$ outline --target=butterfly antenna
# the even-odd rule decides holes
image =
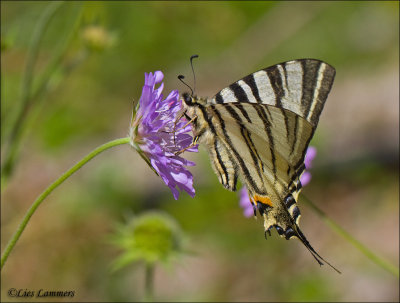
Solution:
[[[186,86],[190,89],[191,93],[191,96],[195,95],[194,94],[194,92],[192,88],[184,81],[183,80],[185,77],[182,75],[178,75],[178,79]]]
[[[194,86],[193,90],[195,93],[196,89],[196,80],[193,64],[193,60],[194,58],[198,58],[200,56],[196,55],[192,55],[190,59],[191,65],[193,76],[194,82]],[[192,95],[193,97],[193,94]]]

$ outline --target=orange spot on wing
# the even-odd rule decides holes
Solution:
[[[252,199],[256,202],[255,203],[259,202],[263,204],[267,205],[271,207],[273,207],[271,200],[267,197],[264,196],[254,195]]]

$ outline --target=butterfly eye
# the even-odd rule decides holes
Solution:
[[[184,93],[183,95],[183,99],[186,104],[188,105],[192,105],[194,102],[193,103],[193,98],[188,94],[190,93]]]

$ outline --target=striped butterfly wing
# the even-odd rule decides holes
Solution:
[[[292,194],[295,190],[290,190],[290,183],[298,176],[294,170],[291,175],[287,173],[290,166],[288,158],[298,159],[299,157],[291,157],[291,154],[300,154],[306,148],[314,130],[309,122],[290,111],[272,106],[260,104],[250,104],[229,103],[225,104],[216,104],[207,106],[211,124],[215,126],[215,132],[218,143],[215,147],[211,148],[215,154],[221,156],[213,158],[214,167],[220,167],[216,171],[220,178],[226,180],[237,176],[237,171],[249,191],[250,200],[264,218],[264,226],[266,234],[274,227],[280,235],[287,239],[296,238],[303,243],[320,265],[325,262],[340,274],[340,272],[316,252],[310,244],[298,226],[300,215],[295,199],[287,200],[283,198]],[[222,169],[225,164],[222,155],[229,155],[229,164],[236,168],[236,173]],[[284,137],[287,130],[285,126],[285,119],[289,120],[289,137]],[[287,204],[288,200],[291,204]]]
[[[304,119],[287,110],[267,105],[259,104],[228,103],[211,105],[208,108],[213,124],[217,126],[216,131],[217,137],[220,144],[212,149],[214,154],[221,155],[210,159],[217,163],[215,170],[222,180],[232,180],[231,172],[223,168],[228,166],[223,160],[224,155],[229,154],[230,161],[236,169],[249,192],[251,200],[263,216],[265,207],[271,207],[276,214],[282,217],[282,212],[290,214],[294,222],[298,223],[300,216],[300,212],[296,204],[297,196],[301,189],[298,185],[299,172],[291,168],[293,163],[298,163],[301,154],[306,147],[313,131],[312,125]],[[278,222],[274,220],[267,220],[266,229],[275,224],[288,226],[290,222]],[[291,205],[287,205],[287,210],[283,203],[288,194],[295,196]],[[288,120],[289,132],[286,128],[285,116]],[[291,136],[286,136],[287,130]],[[224,147],[219,150],[219,146]]]
[[[321,61],[313,59],[301,59],[286,62],[272,66],[249,75],[217,93],[208,103],[212,105],[223,104],[225,109],[220,110],[225,113],[222,119],[231,119],[246,125],[246,129],[264,139],[270,151],[270,155],[267,161],[274,175],[275,180],[287,185],[296,199],[301,187],[298,180],[304,169],[304,159],[307,147],[315,131],[322,110],[333,82],[335,74],[335,69],[329,65]],[[306,126],[308,121],[310,127]]]
[[[215,136],[213,136],[209,145],[208,151],[211,162],[213,168],[216,173],[220,183],[227,189],[231,191],[236,191],[236,187],[238,178],[238,167],[237,162],[234,158],[234,156],[230,150],[222,140]]]
[[[266,194],[272,190],[266,190],[263,184],[267,178],[269,184],[290,190],[296,188],[296,182],[305,166],[297,164],[303,161],[303,154],[313,133],[313,127],[309,122],[290,111],[272,106],[260,104],[240,103],[210,104],[210,109],[217,125],[218,137],[223,142],[214,147],[222,154],[230,153],[230,159],[234,158],[238,162],[237,166],[245,177],[247,185],[258,194]],[[218,162],[222,162],[217,156]]]
[[[299,59],[278,64],[253,73],[234,83],[222,90],[209,100],[210,104],[232,103],[233,102],[266,104],[289,110],[308,121],[314,128],[317,126],[320,115],[334,80],[335,74],[335,69],[327,63],[314,59]]]

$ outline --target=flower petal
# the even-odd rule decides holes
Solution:
[[[239,200],[239,204],[240,206],[243,210],[243,215],[246,217],[250,217],[254,215],[253,205],[251,204],[249,195],[246,187],[243,187],[239,192],[240,199]]]
[[[192,166],[196,163],[187,160],[180,156],[176,156],[175,153],[189,147],[192,143],[193,139],[191,135],[192,127],[188,125],[182,129],[186,122],[184,118],[180,122],[176,119],[181,118],[180,113],[182,109],[182,103],[179,99],[179,91],[173,90],[164,100],[162,93],[164,86],[163,80],[164,76],[160,70],[153,73],[145,73],[145,84],[142,90],[142,95],[139,101],[139,107],[131,124],[130,137],[131,135],[131,145],[138,147],[141,152],[149,159],[152,166],[165,183],[171,190],[175,199],[179,198],[179,190],[183,190],[193,197],[195,193],[193,186],[193,175],[187,170],[185,166]],[[187,152],[197,152],[197,146],[187,148]],[[157,83],[161,83],[158,88],[154,88]],[[137,126],[137,133],[132,128]]]
[[[313,146],[309,146],[306,153],[304,162],[306,169],[310,169],[312,166],[312,162],[315,157],[317,153],[317,149]]]
[[[300,181],[302,185],[303,186],[307,185],[311,180],[312,176],[310,172],[306,171],[301,175],[300,180]]]
[[[161,71],[157,71],[154,73],[155,83],[159,83],[163,80],[164,76],[164,75]]]

